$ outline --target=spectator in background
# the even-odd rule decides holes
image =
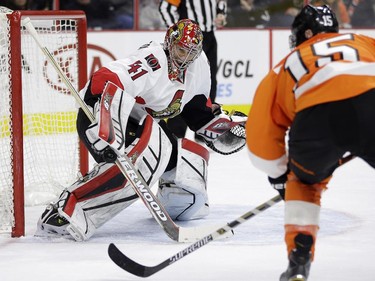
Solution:
[[[259,8],[254,4],[254,0],[228,0],[228,6],[227,27],[253,27],[264,28],[265,24],[269,19],[268,11]]]
[[[347,1],[348,12],[351,19],[351,25],[354,27],[375,27],[375,0],[351,0]]]
[[[140,0],[139,5],[139,28],[142,29],[153,30],[164,29],[165,26],[162,20],[158,11],[158,7],[160,0]]]
[[[5,3],[3,4],[2,5],[12,10],[29,10],[31,5],[31,1],[29,0],[5,0]]]
[[[133,6],[133,2],[124,0],[109,0],[111,1],[103,0],[65,0],[60,2],[60,6],[61,10],[81,10],[86,13],[87,21],[88,28],[95,29],[133,29],[133,16],[132,12]]]
[[[117,14],[117,20],[122,23],[120,28],[128,29],[132,29],[134,26],[134,0],[108,0],[108,2],[112,3],[114,7]]]
[[[3,5],[7,7],[12,10],[52,10],[53,8],[53,0],[5,0],[5,4],[0,3],[0,5]]]
[[[339,25],[340,28],[351,28],[351,20],[346,6],[343,0],[312,0],[310,4],[314,6],[321,6],[325,4],[330,6],[331,9],[335,12]]]
[[[32,0],[30,7],[31,10],[53,10],[53,0]]]
[[[260,8],[265,10],[265,14],[264,19],[265,23],[265,27],[290,27],[295,17],[303,6],[304,2],[303,0],[255,0],[254,3]],[[268,20],[266,15],[268,14]]]
[[[279,0],[228,0],[228,27],[255,27],[259,28],[272,27],[289,27],[295,16],[301,7],[303,1],[297,0],[298,1],[286,0],[287,1]]]

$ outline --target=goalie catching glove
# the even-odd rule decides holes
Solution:
[[[204,126],[195,132],[199,135],[202,136],[207,146],[216,152],[221,154],[226,155],[232,154],[239,151],[244,147],[246,143],[246,139],[245,124],[247,120],[247,115],[241,112],[237,111],[233,111],[229,114],[225,111],[222,110],[220,105],[212,112],[216,115],[211,121]]]

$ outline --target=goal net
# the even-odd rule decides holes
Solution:
[[[61,193],[62,189],[72,184],[80,173],[86,173],[88,164],[87,153],[80,144],[76,130],[75,121],[78,109],[74,99],[32,37],[22,25],[22,19],[28,17],[46,46],[76,89],[82,88],[87,79],[86,44],[86,21],[83,12],[73,11],[12,11],[0,6],[0,233],[10,233],[14,236],[24,236],[24,206],[46,204]]]

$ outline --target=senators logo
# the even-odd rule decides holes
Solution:
[[[151,68],[154,72],[155,71],[161,68],[161,67],[157,58],[152,54],[151,54],[147,56],[146,55],[145,59],[147,63]]]
[[[180,113],[181,105],[181,101],[184,91],[182,90],[178,90],[175,94],[170,104],[169,104],[167,108],[161,111],[154,111],[150,108],[146,108],[147,112],[154,118],[161,119],[168,118],[172,118],[176,116]]]

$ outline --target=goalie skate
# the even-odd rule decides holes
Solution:
[[[37,225],[37,230],[35,236],[51,237],[62,236],[66,236],[70,235],[67,229],[69,222],[64,218],[59,215],[57,205],[52,203],[47,206],[45,210],[39,219]]]

